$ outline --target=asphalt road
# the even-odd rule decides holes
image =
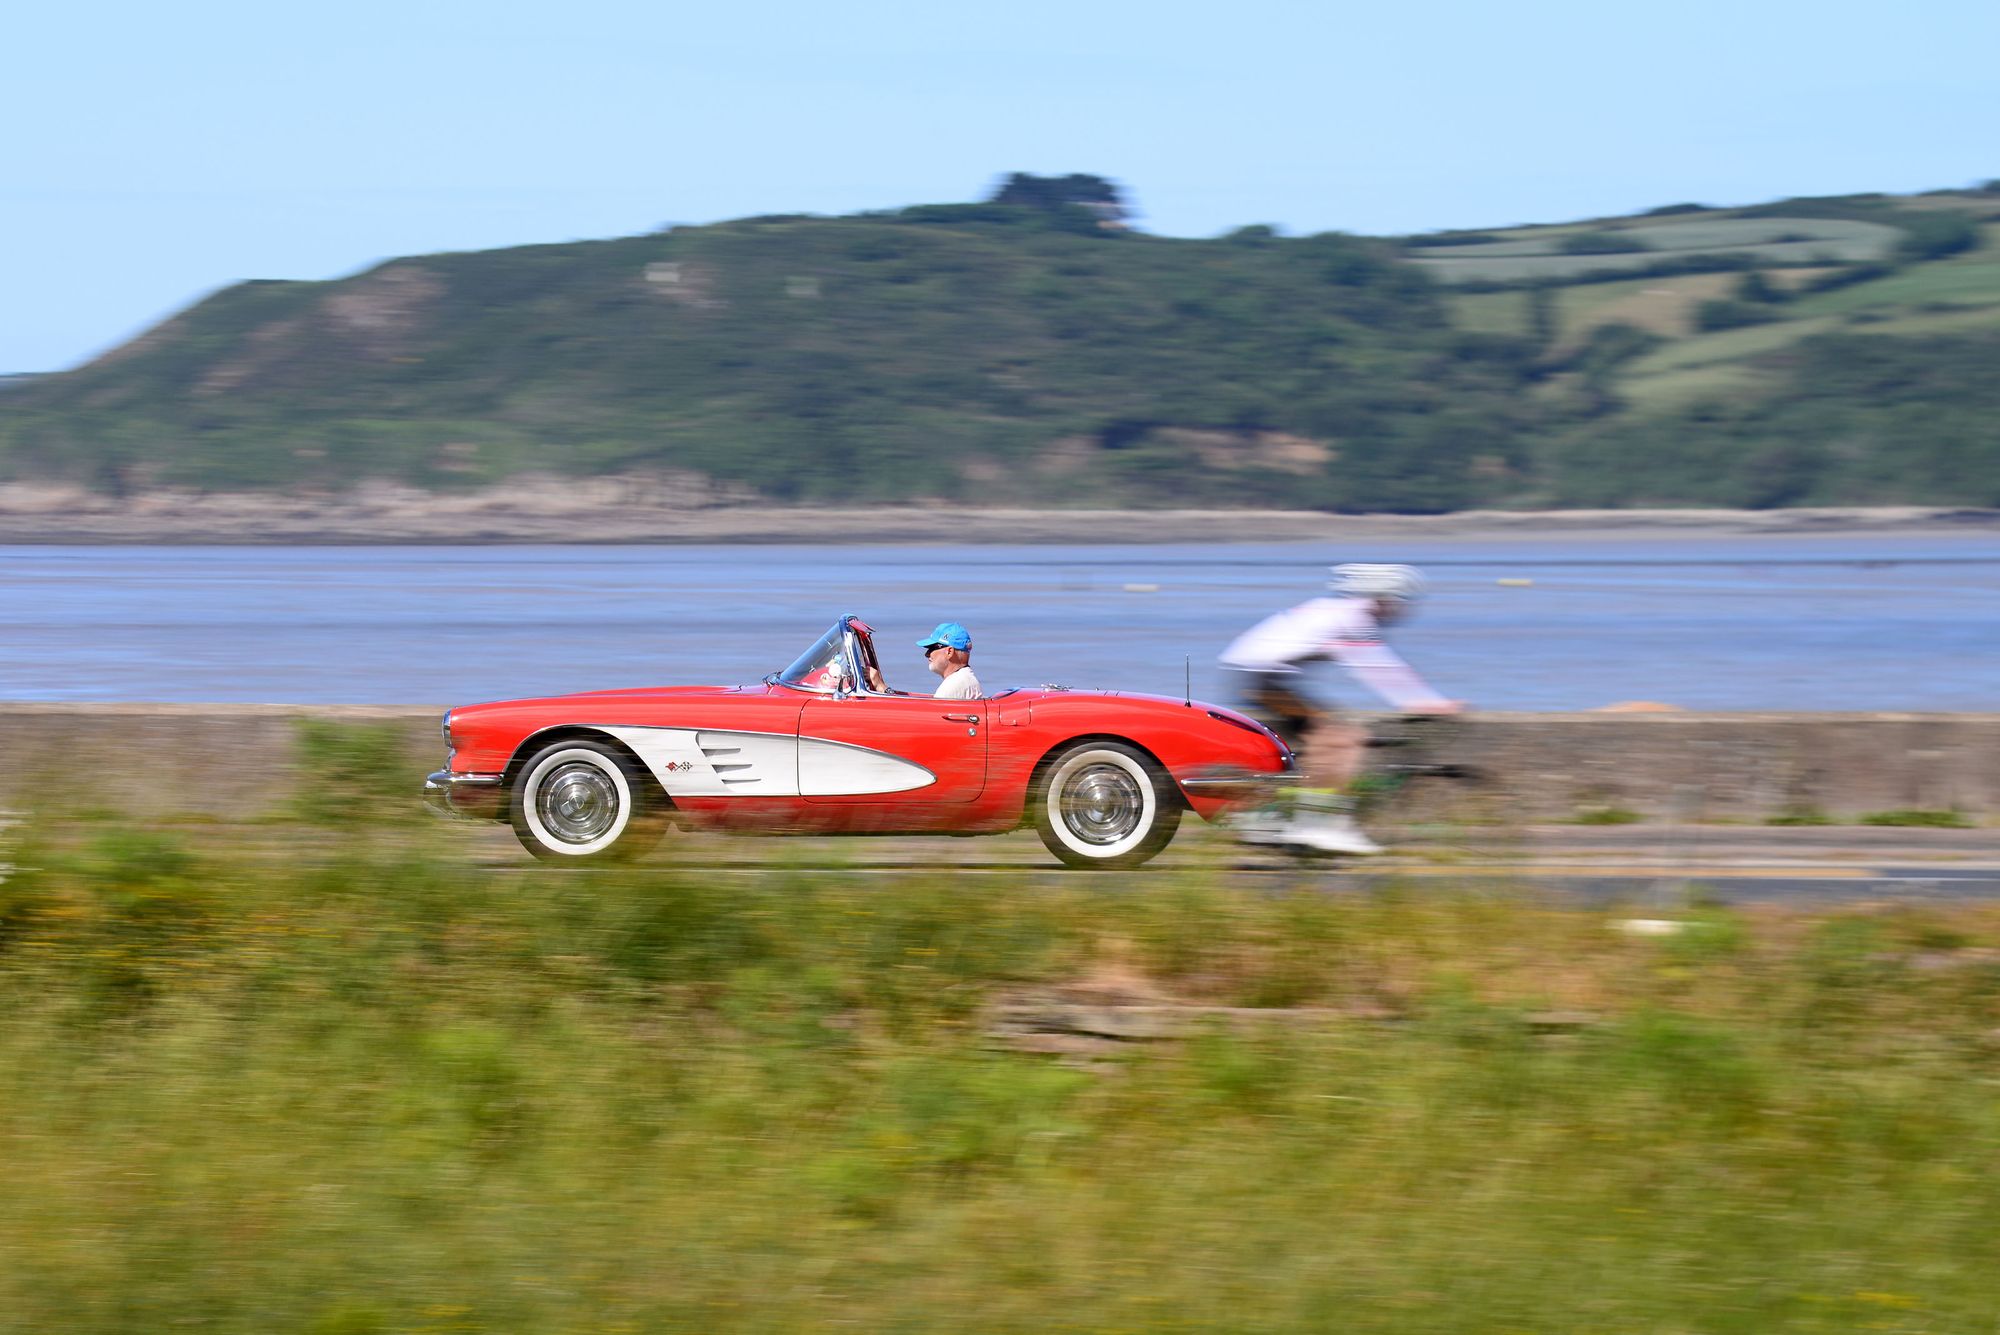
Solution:
[[[1802,827],[1629,825],[1625,826],[1421,827],[1376,830],[1391,850],[1376,858],[1309,858],[1235,844],[1223,830],[1190,821],[1162,856],[1132,871],[1076,872],[1060,866],[1031,831],[988,837],[748,837],[674,831],[647,864],[722,877],[760,876],[790,869],[863,877],[1023,877],[1055,883],[1082,875],[1107,886],[1144,890],[1168,876],[1197,875],[1244,888],[1351,893],[1398,887],[1559,896],[1581,902],[1671,908],[1695,898],[1719,903],[1831,903],[2000,899],[2000,829],[1937,829],[1855,826]],[[536,865],[505,826],[449,823],[439,829],[482,865],[501,873]],[[0,811],[0,830],[16,822]],[[11,868],[0,859],[0,882]]]
[[[1692,895],[1716,902],[1829,902],[2000,898],[2000,830],[1948,830],[1871,827],[1632,826],[1423,829],[1386,831],[1392,850],[1379,858],[1304,858],[1236,845],[1218,830],[1191,823],[1157,860],[1131,872],[1076,873],[1059,866],[1030,831],[992,837],[761,838],[675,833],[648,861],[720,876],[760,875],[787,868],[853,876],[1088,876],[1111,884],[1141,889],[1165,876],[1204,871],[1242,887],[1353,892],[1396,886],[1557,895],[1588,903],[1681,905]],[[496,869],[529,865],[509,832],[497,827],[466,831],[484,862]]]

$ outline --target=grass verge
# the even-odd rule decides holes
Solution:
[[[0,1309],[12,1329],[298,1331],[1324,1331],[1907,1331],[1980,1329],[2000,1302],[1990,1243],[1999,1222],[2000,912],[1984,908],[1703,915],[1707,930],[1649,939],[1609,931],[1611,915],[1513,894],[1393,889],[1366,897],[1234,889],[1201,867],[1140,880],[1072,875],[871,877],[779,868],[740,876],[660,864],[600,874],[476,862],[443,830],[230,846],[110,823],[11,851],[17,870],[0,885]],[[1235,1007],[1319,1007],[1315,1022],[1219,1027],[1085,1072],[989,1045],[980,1012],[997,989],[1113,967],[1166,996]],[[1550,1036],[1533,1019],[1553,1006],[1594,1020]]]

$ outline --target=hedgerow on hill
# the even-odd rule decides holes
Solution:
[[[250,282],[225,290],[90,366],[15,386],[0,397],[0,479],[68,480],[114,495],[161,487],[336,492],[373,479],[454,490],[530,473],[683,477],[714,493],[787,502],[1261,506],[1425,512],[1484,506],[1963,501],[1995,491],[1984,356],[2000,323],[2000,262],[1980,247],[1994,229],[1988,196],[1798,200],[1732,211],[1674,205],[1633,219],[1386,241],[1332,233],[1293,239],[1256,225],[1203,241],[1129,231],[1118,191],[1099,177],[1014,177],[986,201],[836,218],[779,215],[616,240],[404,258],[334,283]],[[1552,296],[1614,287],[1631,316]],[[1867,367],[1893,364],[1920,395],[1891,392]],[[1644,303],[1702,285],[1681,318]],[[1662,397],[1661,366],[1693,367]],[[1717,270],[1746,275],[1725,292]]]
[[[1896,337],[1851,333],[1815,337],[1763,359],[1779,379],[1775,389],[1738,401],[1707,400],[1672,414],[1572,436],[1550,452],[1553,497],[1558,503],[1587,506],[1673,502],[1758,508],[1816,504],[1953,504],[2000,507],[2000,386],[1989,374],[2000,353],[2000,329],[1962,336]]]

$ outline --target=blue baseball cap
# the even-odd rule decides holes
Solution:
[[[918,642],[920,647],[928,649],[933,646],[942,644],[957,650],[969,650],[971,642],[970,632],[961,624],[951,621],[940,622],[930,634]]]

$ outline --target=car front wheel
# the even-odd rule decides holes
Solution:
[[[1071,867],[1105,869],[1135,867],[1149,860],[1168,844],[1177,830],[1182,808],[1171,781],[1148,756],[1127,744],[1112,742],[1088,742],[1075,745],[1053,759],[1035,793],[1033,809],[1035,823],[1045,845],[1063,862]]]
[[[620,752],[601,742],[580,739],[554,743],[533,754],[524,765],[510,799],[510,821],[523,846],[535,857],[551,861],[620,860],[640,855],[656,843],[662,830],[650,810],[645,782],[630,770]]]

